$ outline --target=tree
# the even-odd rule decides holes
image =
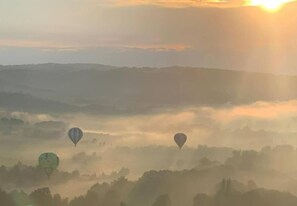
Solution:
[[[171,204],[172,206],[171,201],[168,194],[163,194],[165,195],[161,195],[158,197],[156,199],[152,206],[171,206]]]
[[[194,201],[193,206],[210,206],[212,202],[212,197],[207,196],[209,195],[203,194],[198,194],[194,197]]]
[[[30,198],[31,198],[35,206],[53,206],[53,202],[50,190],[48,189],[50,188],[42,188],[34,191],[30,194]]]
[[[1,205],[9,206],[13,206],[14,205],[12,201],[12,200],[8,194],[0,189],[0,201]]]

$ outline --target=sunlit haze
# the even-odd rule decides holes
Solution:
[[[297,0],[0,0],[0,206],[297,206]]]
[[[262,7],[267,10],[270,11],[276,11],[280,9],[283,5],[289,2],[292,2],[292,0],[250,0],[252,1],[248,4],[251,5],[258,6]]]

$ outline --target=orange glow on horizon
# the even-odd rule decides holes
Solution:
[[[255,6],[259,6],[268,11],[273,12],[277,11],[277,10],[281,9],[281,7],[287,3],[294,1],[292,0],[250,0],[249,5]]]

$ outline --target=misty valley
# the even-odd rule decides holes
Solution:
[[[297,0],[0,0],[0,206],[297,206],[297,23]]]
[[[297,206],[297,132],[296,128],[297,102],[297,76],[287,75],[186,67],[140,68],[116,67],[94,64],[38,64],[34,65],[0,66],[0,177],[0,206],[7,206],[252,206]],[[261,87],[256,83],[261,81]]]

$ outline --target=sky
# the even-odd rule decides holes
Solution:
[[[155,67],[163,67],[175,65],[198,67],[230,69],[254,71],[296,74],[297,28],[295,21],[297,17],[297,1],[283,0],[253,0],[249,1],[237,0],[144,0],[54,0],[50,1],[30,0],[1,0],[0,5],[0,64],[6,65],[17,64],[58,63],[96,63],[120,66]]]

